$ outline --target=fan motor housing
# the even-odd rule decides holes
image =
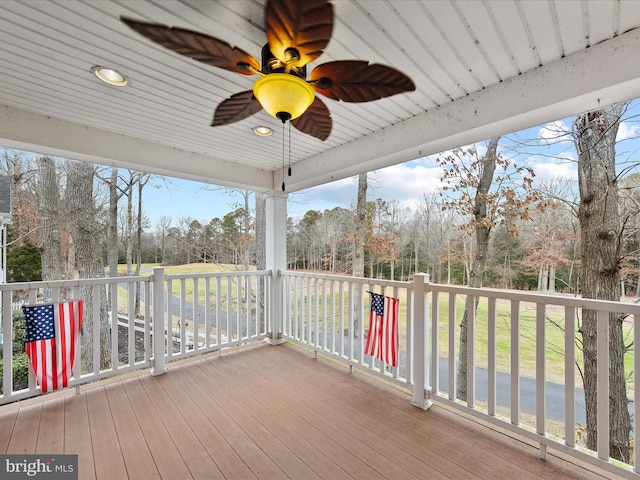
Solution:
[[[266,75],[273,73],[286,73],[291,74],[306,80],[306,65],[301,67],[288,66],[275,57],[271,51],[268,43],[263,46],[261,53],[262,59],[262,73]],[[287,49],[287,53],[290,54],[292,59],[300,58],[297,50],[293,48]]]

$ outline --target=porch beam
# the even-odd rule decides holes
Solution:
[[[185,150],[117,133],[11,107],[0,105],[0,145],[11,148],[123,168],[132,169],[212,184],[252,190],[268,190],[273,182],[273,172],[251,167],[213,156]]]
[[[635,29],[571,55],[424,113],[297,163],[286,185],[291,192],[423,157],[482,140],[532,127],[618,102],[640,97],[640,62],[636,61],[640,40],[640,29]],[[274,175],[274,189],[282,175],[281,170]]]

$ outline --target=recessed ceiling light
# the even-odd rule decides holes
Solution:
[[[273,131],[271,128],[264,126],[257,126],[252,128],[253,132],[257,135],[262,136],[268,136],[272,135]]]
[[[119,72],[113,69],[106,67],[98,66],[94,66],[91,70],[94,75],[102,81],[110,85],[117,86],[123,86],[127,85],[127,78]]]

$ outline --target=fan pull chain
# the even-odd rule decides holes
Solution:
[[[285,165],[285,130],[284,121],[282,124],[282,155],[283,169],[282,168],[283,173],[282,190],[284,193],[285,189],[284,173]]]
[[[288,172],[288,176],[290,177],[292,173],[291,166],[291,120],[289,120],[288,138],[289,148],[289,155],[288,159],[289,161]]]

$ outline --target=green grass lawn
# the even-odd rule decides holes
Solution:
[[[197,264],[191,264],[171,266],[164,267],[165,274],[169,275],[192,274],[200,274],[204,275],[214,273],[240,271],[235,265],[205,264],[199,263]],[[190,302],[194,299],[194,283],[193,279],[174,279],[172,282],[172,294],[178,298],[184,289],[185,298]],[[205,283],[203,279],[198,279],[198,299],[203,299],[205,288]],[[222,279],[221,283],[222,293],[222,297],[226,299],[227,279]],[[143,264],[141,268],[143,272],[149,272],[153,267],[160,266],[156,264]],[[210,279],[211,292],[215,294],[215,289],[217,284],[216,279]],[[126,274],[126,265],[118,265],[118,272],[121,274]],[[231,295],[235,295],[235,284],[231,282],[233,290]],[[122,292],[126,294],[126,288],[119,287]]]
[[[546,341],[545,345],[546,377],[548,381],[563,384],[565,371],[564,336],[564,310],[550,305],[546,312]],[[523,377],[536,378],[536,308],[534,304],[520,303],[520,372]],[[497,372],[510,373],[511,337],[510,301],[498,301],[496,307],[496,354]],[[486,298],[481,298],[478,306],[476,318],[476,363],[478,367],[487,368],[488,364],[488,310]],[[440,312],[439,335],[439,356],[448,357],[449,326],[448,318],[449,312],[448,295],[441,295],[439,302]],[[456,296],[456,346],[459,340],[459,325],[463,315],[466,301],[465,296]],[[625,355],[625,370],[629,373],[633,371],[633,350]],[[632,335],[633,325],[625,323],[625,335]],[[576,360],[581,366],[582,358],[580,349],[576,346]],[[582,381],[576,367],[576,386],[582,386]],[[578,331],[577,319],[574,331]]]
[[[243,276],[242,285],[238,285],[235,278],[228,282],[227,278],[214,278],[209,279],[209,300],[212,307],[216,306],[216,295],[220,295],[220,306],[222,310],[227,311],[227,300],[231,298],[230,308],[232,313],[236,312],[238,304],[237,297],[240,288],[241,294],[241,308],[247,310],[246,299],[247,285]],[[197,298],[198,309],[202,309],[205,304],[205,280],[201,278],[194,279],[189,278],[185,279],[171,279],[171,293],[173,297],[178,298],[184,297],[185,301],[190,304]],[[232,265],[206,264],[197,263],[184,265],[168,266],[164,268],[166,275],[208,274],[224,272],[231,273],[245,270],[239,270],[239,266]],[[118,309],[122,314],[127,312],[128,292],[126,287],[118,285]],[[141,270],[145,275],[158,265],[154,264],[143,264]],[[126,275],[126,265],[119,265],[118,272]],[[179,317],[173,315],[173,324],[176,329],[179,325]],[[255,287],[255,278],[251,278],[250,288]],[[144,311],[144,302],[141,302],[141,311]]]

